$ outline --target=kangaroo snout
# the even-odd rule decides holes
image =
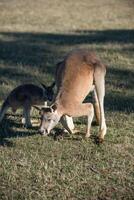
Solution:
[[[43,128],[40,128],[39,131],[40,134],[46,136],[44,135],[48,135],[48,130]]]

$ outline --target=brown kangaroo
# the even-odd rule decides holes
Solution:
[[[90,137],[90,129],[94,114],[93,103],[83,103],[83,101],[89,92],[93,90],[95,102],[94,103],[95,113],[98,121],[100,125],[99,132],[99,138],[100,142],[103,141],[107,129],[105,121],[104,110],[105,81],[106,68],[97,57],[95,53],[91,52],[87,49],[76,49],[78,50],[71,51],[65,58],[62,62],[58,63],[56,73],[56,78],[57,92],[53,102],[51,106],[46,108],[42,108],[41,111],[42,121],[41,119],[40,131],[44,136],[50,133],[51,129],[53,129],[56,124],[60,121],[68,132],[72,133],[74,129],[73,120],[72,122],[72,117],[87,116],[88,118],[88,123],[87,128],[86,137]]]
[[[18,108],[23,108],[23,115],[22,122],[27,128],[32,126],[30,118],[30,114],[31,106],[36,105],[43,105],[44,101],[48,101],[46,100],[52,101],[53,97],[53,88],[55,84],[54,82],[51,86],[48,86],[48,87],[43,84],[41,84],[42,86],[42,88],[36,85],[32,84],[27,84],[21,85],[12,90],[2,105],[0,112],[0,122],[1,122],[8,108],[11,107],[14,113]]]

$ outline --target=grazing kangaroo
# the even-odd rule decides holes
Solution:
[[[56,83],[52,83],[52,85],[48,87],[41,83],[42,87],[42,88],[36,85],[32,84],[27,84],[21,85],[12,90],[2,105],[0,112],[0,122],[1,122],[8,108],[11,107],[14,113],[18,108],[23,108],[23,115],[22,122],[27,128],[32,126],[30,118],[30,114],[31,106],[36,105],[43,105],[44,101],[48,101],[46,100],[52,101],[53,97],[53,88],[55,84]]]
[[[46,108],[42,108],[40,114],[41,112],[41,119],[40,130],[41,134],[46,135],[50,133],[51,129],[53,129],[60,120],[66,130],[71,133],[73,132],[74,128],[73,122],[71,117],[75,117],[86,116],[88,117],[88,123],[87,128],[86,137],[90,137],[90,129],[94,114],[94,109],[95,107],[95,113],[98,121],[100,125],[99,136],[99,141],[102,142],[106,133],[106,126],[104,112],[104,106],[105,84],[105,80],[106,68],[97,57],[95,54],[91,52],[87,49],[78,49],[71,52],[67,55],[63,61],[58,64],[56,72],[56,78],[57,92],[53,102],[51,106]],[[83,103],[83,101],[88,94],[92,89],[94,92],[94,97],[95,101],[94,104],[94,108],[92,103]]]

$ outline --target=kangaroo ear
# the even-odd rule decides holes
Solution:
[[[55,104],[54,103],[51,107],[53,113],[57,108],[57,105]]]
[[[55,86],[55,82],[53,82],[50,87],[51,89]]]
[[[37,106],[32,106],[39,111],[41,111],[41,108]]]
[[[41,83],[40,83],[44,90],[45,89],[46,91],[47,88],[45,84]]]
[[[63,59],[62,61],[59,61],[56,65],[57,67],[63,63]]]

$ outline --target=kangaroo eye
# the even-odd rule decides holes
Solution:
[[[48,119],[48,122],[52,121],[50,120],[52,119]]]

